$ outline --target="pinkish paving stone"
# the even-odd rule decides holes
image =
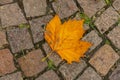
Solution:
[[[106,75],[110,69],[119,58],[119,55],[108,45],[106,44],[100,48],[90,60],[89,63],[100,73],[102,74],[100,75]]]
[[[22,72],[17,72],[15,73],[1,77],[0,80],[23,80],[21,73]]]
[[[120,26],[118,26],[114,28],[108,35],[108,37],[119,50],[120,48]]]
[[[70,16],[78,10],[76,5],[74,1],[72,0],[57,0],[52,3],[54,4],[52,4],[55,11],[60,17],[61,18],[65,18]]]
[[[80,63],[76,63],[68,64],[67,63],[61,66],[59,70],[60,70],[60,71],[63,75],[65,78],[65,80],[74,80],[79,73],[83,71],[83,69],[88,65],[84,62],[86,61],[81,60]]]
[[[15,65],[14,67],[13,57],[11,53],[8,49],[2,49],[4,50],[0,50],[0,76],[4,75],[8,73],[10,73],[16,70]]]
[[[34,51],[28,53],[27,55],[22,57],[18,59],[18,62],[24,74],[24,75],[28,77],[33,76],[37,74],[45,69],[46,66],[47,68],[47,62],[46,61],[42,62],[42,58],[44,57],[42,54],[42,52],[39,48],[38,50],[34,50]]]
[[[7,39],[6,41],[6,36],[5,32],[1,31],[0,32],[0,47],[1,47],[6,44],[8,44]]]
[[[43,36],[44,32],[44,28],[43,30],[42,26],[47,24],[52,17],[51,15],[46,15],[48,16],[44,16],[36,19],[32,19],[30,22],[29,20],[31,27],[30,26],[32,33],[34,41],[34,43],[36,43],[44,39],[44,34]]]
[[[24,9],[27,17],[33,17],[43,15],[45,15],[46,11],[46,9],[47,5],[46,0],[23,0]]]
[[[84,72],[77,80],[102,80],[102,78],[90,67],[88,67]]]
[[[93,44],[92,45],[90,48],[89,52],[96,48],[102,41],[102,38],[98,36],[96,31],[91,31],[91,32],[84,36],[82,40],[87,41]]]
[[[17,4],[18,3],[13,3],[15,4],[10,4],[2,6],[0,6],[0,15],[2,26],[3,28],[11,26],[18,25],[24,23],[26,23],[27,22],[24,17],[21,11],[21,10]]]
[[[97,21],[96,19],[95,24],[101,33],[103,33],[109,29],[113,24],[115,24],[116,21],[117,23],[119,16],[119,14],[113,9],[115,8],[109,7],[105,12],[104,11],[102,15],[101,13],[101,16],[97,18]]]
[[[105,6],[105,1],[103,0],[77,0],[80,5],[83,9],[85,13],[86,14],[90,17],[93,17],[91,16],[95,15],[95,13]]]
[[[51,71],[48,71],[44,73],[36,79],[34,80],[60,80],[56,73],[54,71],[50,70]]]
[[[0,4],[4,4],[13,2],[13,0],[0,0]]]
[[[79,14],[78,12],[74,18],[76,20],[81,20],[80,16],[80,12]],[[84,24],[83,28],[85,29],[83,30],[88,30],[89,28],[89,26],[85,24]]]
[[[9,41],[12,52],[15,53],[25,49],[29,49],[33,48],[33,46],[30,34],[29,33],[27,28],[15,28],[17,29],[13,28],[15,29],[11,29],[7,31],[8,38],[8,42]]]
[[[118,66],[109,77],[109,80],[120,80],[120,63]]]
[[[120,14],[120,0],[115,0],[113,4],[113,6]]]
[[[51,53],[53,54],[48,57],[56,66],[62,61],[62,60],[58,54],[54,52],[55,53]],[[48,44],[46,43],[44,44],[43,45],[43,49],[45,50],[46,54],[48,54],[52,51]]]

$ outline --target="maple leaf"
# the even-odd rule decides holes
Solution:
[[[71,20],[71,19],[66,22],[65,22],[62,24],[58,15],[57,15],[47,24],[45,32],[45,39],[50,46],[52,50],[52,52],[57,52],[61,58],[66,60],[68,63],[72,63],[72,61],[80,62],[79,61],[81,60],[78,58],[83,57],[84,57],[84,53],[90,48],[91,44],[91,43],[84,41],[81,40],[81,37],[82,39],[84,32],[85,34],[85,30],[83,28],[83,24],[84,20]]]

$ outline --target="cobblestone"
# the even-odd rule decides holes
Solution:
[[[34,47],[33,46],[31,38],[27,29],[28,28],[17,28],[15,29],[15,28],[7,31],[8,37],[9,42],[11,47],[12,52],[15,53],[25,49],[29,49]]]
[[[95,67],[96,70],[103,75],[106,75],[110,69],[119,58],[119,54],[118,56],[117,54],[110,46],[106,44],[107,45],[102,46],[95,54],[90,60],[89,63],[94,67]]]
[[[120,0],[111,0],[111,5],[107,5],[106,0],[0,0],[0,80],[119,80],[120,78],[120,63],[119,53],[120,45],[120,24],[118,24],[120,16]],[[50,47],[47,43],[44,38],[45,27],[48,22],[55,16],[53,15],[59,15],[63,23],[70,19],[75,19],[79,20],[84,17],[86,20],[87,24],[85,23],[83,27],[86,31],[82,39],[83,40],[92,43],[91,47],[86,54],[84,58],[78,63],[73,62],[72,64],[68,64],[65,62],[63,62],[59,55],[55,52],[48,57],[45,61],[41,61],[45,56],[51,52],[51,48]],[[95,28],[88,27],[92,25],[88,23],[90,22],[86,16],[79,15],[82,13],[88,16],[95,26],[91,26]],[[107,44],[103,44],[107,42],[106,41],[103,37],[105,36],[109,39],[112,44],[112,45]],[[26,54],[21,54],[21,53],[24,49],[25,53]],[[25,26],[19,27],[22,25],[27,25]],[[29,27],[26,26],[29,25]],[[98,33],[100,32],[101,34]]]
[[[45,61],[43,62],[41,61],[44,56],[43,57],[42,52],[39,48],[38,50],[35,50],[29,53],[25,56],[22,57],[18,59],[18,62],[21,68],[25,75],[26,76],[28,77],[33,76],[44,70],[45,67],[47,67],[47,62]]]
[[[99,45],[102,41],[102,39],[97,35],[96,31],[92,31],[89,33],[84,37],[83,38],[82,40],[87,41],[91,43],[92,43],[92,47],[90,48],[89,53],[91,51]]]
[[[105,1],[103,0],[77,0],[83,9],[85,13],[86,14],[90,17],[93,17],[91,16],[95,15],[95,13],[105,6]],[[88,5],[89,5],[89,6],[88,7]]]
[[[0,76],[4,75],[8,73],[10,73],[16,70],[15,65],[14,67],[13,57],[11,53],[8,49],[2,49],[4,50],[0,50]]]
[[[0,0],[0,5],[3,4],[10,3],[14,1],[12,0]]]
[[[6,44],[8,44],[7,39],[6,41],[6,36],[5,32],[1,31],[0,32],[0,47],[1,47]]]
[[[56,66],[62,61],[62,60],[58,54],[54,52],[55,53],[51,53],[53,54],[48,57]],[[43,47],[47,55],[48,54],[51,52],[51,49],[47,43],[46,43],[42,45],[44,46]]]
[[[109,8],[104,12],[103,13],[98,19],[97,17],[97,21],[96,19],[95,24],[101,33],[103,33],[109,29],[114,23],[115,25],[115,22],[117,22],[119,17],[118,13],[111,7]]]
[[[3,29],[4,28],[11,26],[13,26],[16,25],[14,26],[19,25],[23,23],[26,23],[27,22],[24,17],[21,11],[21,10],[17,4],[18,3],[13,3],[15,4],[10,4],[2,6],[0,6],[0,16]]]
[[[66,0],[56,0],[56,1],[52,3],[54,4],[52,4],[54,9],[58,15],[59,15],[61,19],[64,18],[68,17],[77,11],[78,9],[73,0],[68,0],[70,1]]]
[[[23,0],[23,3],[25,11],[27,17],[35,17],[36,16],[45,15],[46,11],[46,9],[47,5],[46,0]]]
[[[23,80],[21,73],[22,72],[18,72],[5,76],[1,77],[0,80]]]
[[[43,32],[44,34],[44,28],[43,30],[42,26],[47,24],[52,17],[51,15],[47,15],[49,16],[45,16],[40,18],[34,19],[30,21],[31,29],[34,41],[34,43],[36,43],[44,39]]]
[[[112,41],[115,46],[118,46],[116,47],[120,49],[120,32],[119,34],[120,30],[120,26],[118,26],[112,30],[108,35],[109,39]]]
[[[56,73],[54,71],[51,70],[46,72],[42,75],[40,76],[35,80],[60,80]]]
[[[74,80],[75,77],[81,72],[82,72],[82,70],[88,65],[84,62],[86,61],[81,60],[81,62],[79,63],[72,63],[71,65],[66,63],[67,64],[62,65],[59,70],[60,70],[63,75],[64,76],[66,80]]]
[[[90,67],[88,67],[84,72],[77,80],[102,80],[102,78]]]
[[[113,6],[120,14],[120,0],[115,0],[113,4]]]
[[[120,78],[120,65],[118,65],[118,66],[113,72],[109,78],[111,80],[119,80]]]

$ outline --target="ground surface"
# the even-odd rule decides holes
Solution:
[[[0,0],[0,80],[120,80],[120,57],[119,59],[120,53],[120,23],[119,25],[120,19],[120,0],[111,0],[111,3],[107,3],[103,0]],[[81,59],[81,63],[74,63],[70,65],[65,62],[66,61],[61,61],[60,57],[55,53],[50,56],[46,61],[42,62],[41,60],[46,54],[50,52],[50,49],[48,45],[45,41],[43,35],[44,27],[55,14],[59,15],[62,21],[68,20],[69,18],[76,19],[80,19],[84,16],[81,14],[85,14],[88,16],[86,20],[88,20],[84,26],[86,31],[86,33],[84,36],[83,40],[89,41],[93,44],[89,51],[86,53],[86,57]]]

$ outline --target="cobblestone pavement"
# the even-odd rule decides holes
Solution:
[[[0,0],[0,80],[120,80],[120,57],[119,59],[120,53],[120,0]],[[44,26],[52,19],[55,14],[59,15],[62,21],[65,21],[71,18],[72,19],[76,19],[78,20],[82,18],[85,18],[86,22],[84,25],[86,32],[83,38],[83,40],[90,42],[93,44],[91,48],[86,53],[86,57],[82,58],[80,63],[74,63],[70,65],[60,59],[60,57],[55,53],[50,56],[46,61],[42,62],[41,59],[46,56],[46,54],[50,52],[51,50],[47,43],[46,42],[45,43],[43,31],[44,33]]]

